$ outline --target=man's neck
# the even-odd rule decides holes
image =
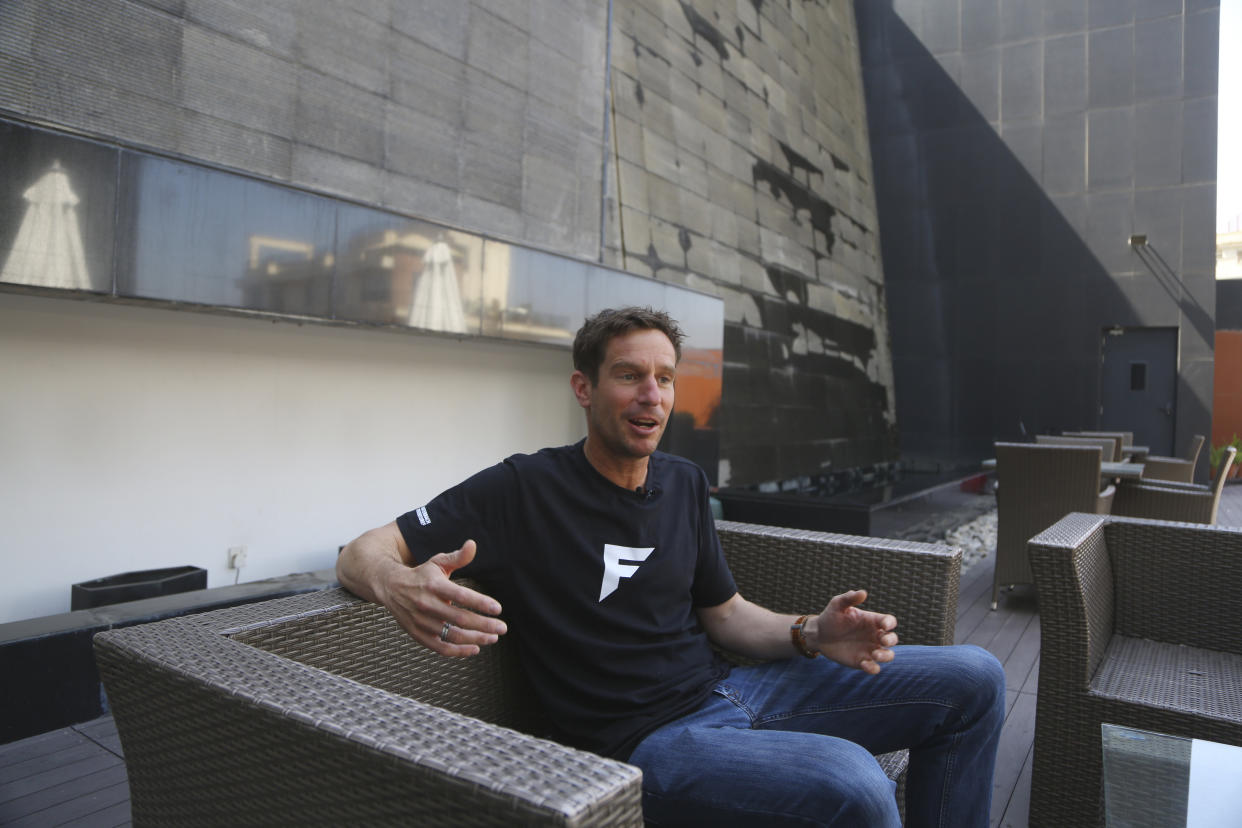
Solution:
[[[633,458],[619,458],[614,455],[598,451],[589,435],[584,445],[584,453],[588,461],[597,472],[616,485],[632,491],[646,484],[649,457]]]

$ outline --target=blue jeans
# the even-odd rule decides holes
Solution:
[[[878,675],[869,675],[822,658],[798,658],[733,669],[697,710],[650,733],[628,759],[643,771],[643,816],[650,825],[900,826],[894,788],[871,755],[910,748],[906,803],[908,826],[988,826],[994,762],[1004,713],[1004,672],[989,652],[973,646],[934,647],[900,646]]]

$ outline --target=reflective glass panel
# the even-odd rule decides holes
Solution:
[[[108,293],[112,291],[113,220],[115,212],[118,151],[95,143],[0,120],[0,282],[54,288]]]
[[[600,267],[592,267],[588,278],[587,297],[587,313],[595,313],[603,309],[630,306],[648,306],[658,309],[665,309],[668,286],[654,280]]]
[[[490,240],[485,244],[484,334],[512,339],[570,346],[577,330],[585,317],[588,272],[594,268],[587,263]]]
[[[118,218],[118,294],[306,316],[329,317],[331,280],[334,264],[335,206],[331,201],[279,186],[174,161],[126,152],[122,153],[121,212]]]
[[[482,288],[483,239],[434,224],[359,207],[341,206],[338,214],[337,277],[334,293],[334,314],[337,318],[381,324],[390,324],[457,334],[479,335]]]

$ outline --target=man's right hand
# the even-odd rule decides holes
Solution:
[[[410,636],[426,647],[443,655],[461,657],[477,655],[481,647],[495,643],[507,630],[505,623],[495,616],[501,613],[501,605],[491,597],[451,581],[449,575],[474,559],[476,543],[471,539],[455,552],[435,555],[419,566],[410,567],[411,554],[394,522],[369,532],[346,546],[337,562],[337,575],[343,586],[359,596],[384,605]]]

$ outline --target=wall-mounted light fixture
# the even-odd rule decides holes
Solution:
[[[1134,234],[1129,237],[1129,245],[1132,247],[1146,247],[1148,242],[1146,234]]]

